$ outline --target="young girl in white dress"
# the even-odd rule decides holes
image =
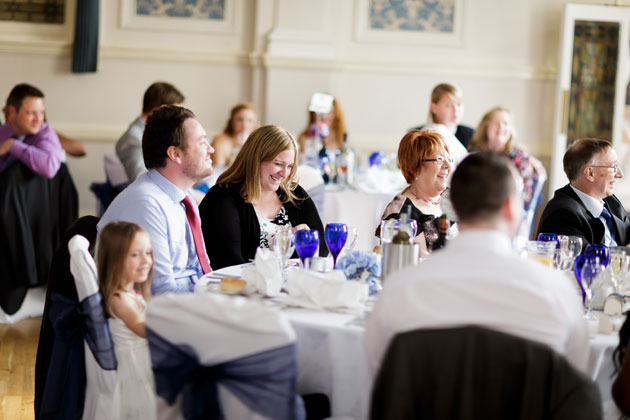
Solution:
[[[150,295],[150,282],[153,259],[151,240],[147,232],[141,227],[135,224],[126,222],[111,222],[101,232],[96,253],[98,274],[105,312],[109,319],[109,326],[118,363],[116,386],[112,411],[113,418],[126,419],[156,419],[155,390],[145,327],[145,318],[146,302]]]

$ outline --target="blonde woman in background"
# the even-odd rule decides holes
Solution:
[[[473,133],[472,128],[459,124],[463,116],[463,112],[464,108],[462,100],[463,96],[461,91],[457,86],[447,83],[441,83],[434,87],[431,94],[430,104],[427,124],[417,128],[430,128],[440,133],[449,147],[450,153],[457,165],[467,154],[466,146],[467,146]]]
[[[482,118],[476,130],[469,146],[470,152],[487,150],[496,151],[504,154],[514,164],[522,178],[524,183],[523,194],[524,207],[527,211],[531,205],[535,206],[539,203],[532,203],[535,193],[535,188],[538,183],[544,183],[547,177],[546,171],[540,161],[515,144],[515,133],[512,113],[505,107],[495,107],[486,113]]]

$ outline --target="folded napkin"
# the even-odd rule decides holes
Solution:
[[[288,281],[285,288],[289,296],[284,299],[284,303],[291,305],[296,305],[314,309],[342,310],[363,311],[368,297],[368,286],[365,282],[349,281],[341,270],[334,270],[330,272],[322,273],[309,270],[293,270],[288,272]]]
[[[253,285],[259,293],[271,297],[279,296],[283,283],[279,263],[275,254],[270,250],[266,248],[258,248],[255,256],[254,265],[244,266],[242,273],[242,277],[249,285]]]

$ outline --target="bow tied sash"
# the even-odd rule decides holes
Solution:
[[[182,413],[185,419],[190,419],[224,418],[220,405],[217,387],[219,383],[224,386],[244,404],[253,411],[266,417],[276,419],[304,419],[304,410],[301,399],[295,395],[296,361],[296,348],[293,344],[211,366],[202,365],[193,349],[186,345],[176,345],[167,341],[148,327],[147,332],[157,394],[173,405],[182,393]]]

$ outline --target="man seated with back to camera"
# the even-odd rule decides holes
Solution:
[[[164,106],[153,111],[148,117],[142,140],[142,152],[148,172],[141,175],[115,198],[103,215],[97,227],[99,232],[111,221],[125,221],[139,224],[149,233],[152,242],[154,263],[150,290],[154,295],[169,292],[192,292],[196,281],[204,274],[211,271],[201,232],[197,205],[192,203],[191,188],[196,182],[212,173],[211,147],[206,136],[206,132],[190,110],[177,106]],[[196,220],[197,229],[191,226],[189,220]]]
[[[587,328],[582,315],[582,303],[570,280],[561,274],[537,262],[521,258],[512,250],[511,241],[521,222],[523,209],[521,196],[522,182],[511,163],[502,155],[495,152],[480,152],[467,156],[455,170],[451,182],[450,197],[459,221],[459,235],[452,239],[444,249],[435,253],[420,265],[404,269],[387,278],[385,285],[368,320],[365,335],[367,359],[373,371],[377,371],[392,338],[399,333],[424,328],[447,328],[468,325],[476,325],[545,344],[566,357],[572,365],[582,371],[586,370],[589,352]]]
[[[619,168],[617,155],[610,142],[599,139],[585,138],[574,141],[563,156],[563,169],[569,180],[569,184],[555,191],[554,197],[548,202],[542,214],[537,232],[552,233],[582,237],[586,244],[603,244],[608,246],[627,245],[630,241],[630,218],[619,200],[613,193],[616,181],[623,178],[623,171]]]

